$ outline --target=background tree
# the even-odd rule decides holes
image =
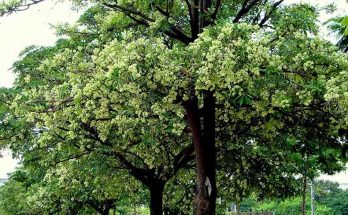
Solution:
[[[1,214],[8,215],[13,214],[26,215],[33,214],[35,213],[31,211],[27,209],[31,206],[25,201],[27,197],[27,193],[24,186],[19,182],[10,179],[7,183],[0,188],[0,210]]]
[[[347,52],[348,50],[348,39],[347,34],[348,36],[348,18],[347,16],[343,16],[341,17],[337,17],[329,19],[325,24],[329,26],[328,27],[331,31],[335,33],[338,38],[338,40],[337,44],[343,52]]]
[[[261,210],[274,211],[275,213],[282,214],[301,214],[302,212],[302,206],[301,208],[302,202],[302,197],[297,197],[288,199],[285,200],[280,202],[274,201],[264,202],[266,203],[261,204],[256,207],[256,210]],[[319,214],[327,215],[331,215],[335,214],[333,210],[325,205],[317,204],[316,207],[316,213]],[[306,203],[306,214],[310,214],[311,213],[310,208],[310,204]]]
[[[317,182],[316,183],[316,198],[319,203],[324,205],[330,208],[334,211],[334,214],[342,215],[347,214],[348,209],[347,211],[348,206],[346,202],[347,202],[348,195],[348,191],[343,189],[339,188],[339,184],[337,182],[325,181],[321,180]]]

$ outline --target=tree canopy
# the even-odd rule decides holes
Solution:
[[[194,214],[216,214],[216,196],[231,195],[234,201],[240,201],[251,193],[257,193],[260,197],[273,196],[290,195],[296,175],[312,178],[319,172],[333,173],[343,168],[347,158],[347,85],[348,57],[335,46],[317,36],[318,28],[316,23],[318,11],[309,4],[280,5],[283,1],[254,0],[234,1],[125,1],[96,1],[74,26],[57,26],[58,33],[67,37],[58,41],[54,47],[30,47],[23,52],[19,61],[13,64],[17,77],[13,89],[1,89],[0,120],[0,140],[3,146],[9,147],[26,162],[48,170],[41,175],[42,181],[56,188],[44,192],[52,197],[72,195],[75,201],[68,201],[68,206],[78,206],[80,202],[115,200],[120,187],[103,186],[115,173],[115,184],[135,179],[149,189],[151,214],[162,214],[162,206],[170,204],[171,200],[187,201],[192,196],[184,192],[163,202],[163,190],[189,189],[191,194],[195,193]],[[0,9],[0,15],[19,11],[40,1],[2,2]],[[197,185],[192,187],[192,167],[196,171]],[[63,170],[67,178],[60,180],[49,175],[60,174]],[[92,190],[98,190],[98,196],[87,195]],[[83,163],[85,172],[77,167]],[[97,212],[101,209],[90,204]],[[96,179],[95,185],[90,176]],[[75,2],[78,6],[84,2]]]

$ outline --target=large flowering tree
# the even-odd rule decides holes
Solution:
[[[345,55],[337,51],[335,47],[315,36],[317,32],[315,9],[307,5],[280,7],[281,1],[246,0],[242,1],[197,0],[193,1],[125,1],[114,2],[102,1],[96,3],[106,10],[98,17],[103,24],[96,33],[88,28],[76,28],[81,34],[89,36],[84,43],[68,47],[43,61],[34,71],[45,77],[46,81],[25,89],[15,98],[11,105],[14,115],[23,117],[24,121],[31,124],[40,135],[34,135],[34,143],[44,146],[54,143],[75,145],[82,150],[96,150],[106,155],[115,157],[135,177],[149,187],[152,196],[151,214],[162,214],[162,194],[165,182],[189,161],[194,148],[196,159],[197,183],[195,206],[196,214],[214,214],[217,191],[216,184],[216,168],[217,154],[225,145],[242,144],[248,141],[259,144],[265,143],[276,146],[275,140],[301,139],[311,129],[322,130],[322,141],[339,150],[346,143],[341,141],[342,132],[337,132],[342,114],[325,101],[332,101],[334,77],[347,70],[348,62]],[[29,6],[39,1],[2,3],[2,13],[22,10],[20,6]],[[23,141],[24,133],[20,132],[10,139],[19,142]],[[22,76],[24,82],[30,83],[33,79],[32,74]]]

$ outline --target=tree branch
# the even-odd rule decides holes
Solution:
[[[190,2],[188,1],[190,0],[184,0],[187,6],[188,12],[189,12],[190,22],[190,26],[192,30],[193,27],[193,20],[192,7]]]
[[[24,4],[20,4],[12,6],[7,5],[9,6],[5,9],[0,11],[0,16],[4,16],[6,14],[10,14],[16,12],[23,11],[28,9],[32,6],[44,1],[45,0],[32,0],[31,2]],[[5,4],[4,2],[3,4]],[[5,6],[6,8],[6,5]]]
[[[243,3],[241,10],[239,11],[236,17],[235,17],[233,21],[234,23],[239,22],[241,18],[247,14],[255,5],[261,1],[262,0],[252,0],[249,4],[247,3],[251,0],[245,0]]]
[[[146,184],[150,183],[151,179],[153,179],[154,175],[152,169],[145,168],[141,168],[137,167],[130,162],[122,153],[114,151],[102,151],[101,153],[108,156],[112,156],[116,158],[125,168],[125,169],[129,171],[130,174],[140,181],[141,181]],[[103,145],[108,147],[112,146],[112,144],[106,140],[107,141],[102,141],[99,137],[97,130],[85,123],[81,123],[81,127],[86,131],[89,133],[85,135],[92,139],[97,141]]]
[[[133,14],[131,15],[136,15],[150,22],[154,22],[155,20],[149,17],[143,13],[135,9],[129,9],[131,8],[121,6],[117,4],[101,3],[104,5],[110,8],[118,10],[124,13]]]
[[[259,24],[260,27],[264,26],[264,25],[270,18],[272,14],[277,8],[284,0],[281,0],[277,2],[272,5],[271,9],[264,17]]]
[[[211,16],[212,20],[213,23],[215,20],[216,20],[218,12],[221,6],[222,2],[221,0],[216,0],[215,8],[214,11]]]
[[[136,9],[131,9],[127,7],[121,6],[117,4],[102,3],[103,5],[112,9],[117,10],[125,14],[131,19],[137,23],[142,25],[146,27],[150,26],[149,22],[155,22],[156,20],[139,11]],[[163,31],[163,33],[172,38],[180,41],[187,45],[188,44],[193,40],[185,34],[176,27],[175,26],[171,26],[168,31]],[[162,14],[168,18],[169,18],[169,13],[161,9],[160,7],[156,6],[156,9]],[[136,18],[136,16],[140,17],[140,19]]]
[[[174,158],[173,164],[174,168],[174,170],[173,175],[186,164],[194,159],[194,147],[193,142],[191,145],[181,150]]]

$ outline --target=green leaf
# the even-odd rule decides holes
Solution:
[[[242,106],[244,102],[244,97],[242,95],[239,99],[239,105]]]
[[[297,139],[294,137],[292,136],[287,138],[287,143],[291,146],[293,146],[297,144]]]
[[[345,29],[344,34],[346,37],[348,34],[348,25]]]
[[[252,103],[252,101],[249,96],[246,96],[244,99],[244,103],[247,105],[251,105]]]
[[[341,25],[346,26],[348,25],[348,17],[346,17],[341,21]]]
[[[303,84],[304,82],[304,81],[301,75],[297,74],[295,74],[294,77],[295,82],[299,84]]]

